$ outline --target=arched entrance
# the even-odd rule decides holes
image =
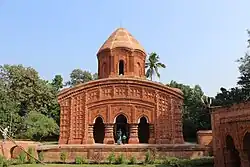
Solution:
[[[228,167],[241,167],[241,162],[238,150],[235,147],[235,145],[232,137],[228,135],[226,138],[226,147],[224,151],[225,161],[225,166]]]
[[[124,75],[124,62],[125,61],[121,60],[119,62],[119,75]]]
[[[149,137],[149,125],[146,118],[145,117],[141,117],[140,120],[138,128],[138,133],[139,143],[148,143]]]
[[[104,139],[105,131],[104,122],[103,124],[103,119],[101,117],[97,117],[94,124],[93,131],[94,139],[95,143],[103,143]]]
[[[125,134],[126,137],[126,140],[123,141],[124,145],[126,143],[128,143],[129,137],[129,124],[127,122],[127,118],[123,115],[121,114],[117,116],[115,121],[114,132],[114,138],[116,143],[118,138],[117,134],[120,129],[122,133],[122,138]]]
[[[18,157],[22,152],[23,151],[19,146],[15,146],[10,149],[11,158],[14,159],[18,158]]]
[[[250,133],[248,132],[247,132],[244,137],[243,142],[243,148],[244,152],[247,156],[248,158],[248,162],[250,165]]]

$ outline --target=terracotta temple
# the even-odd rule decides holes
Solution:
[[[136,39],[124,28],[119,28],[111,34],[111,35],[102,46],[97,53],[98,65],[98,73],[99,79],[78,85],[74,87],[62,90],[58,96],[61,111],[60,120],[60,135],[59,144],[92,144],[97,143],[112,144],[116,143],[118,129],[126,137],[122,142],[132,144],[144,143],[157,144],[184,144],[182,132],[182,116],[183,94],[179,89],[172,88],[159,83],[147,80],[145,76],[145,68],[146,52]]]

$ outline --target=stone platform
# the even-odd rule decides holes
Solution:
[[[152,154],[156,157],[160,159],[168,156],[170,157],[189,158],[193,158],[205,156],[209,156],[208,155],[209,148],[205,146],[194,144],[187,143],[185,144],[140,144],[110,145],[103,144],[69,145],[42,145],[38,146],[37,151],[39,152],[43,152],[44,158],[46,162],[60,162],[60,154],[63,152],[67,153],[67,162],[74,162],[76,157],[79,156],[92,160],[96,160],[97,158],[102,160],[106,160],[109,155],[113,152],[117,156],[122,154],[128,159],[133,156],[140,160],[144,159],[146,153],[149,149]]]

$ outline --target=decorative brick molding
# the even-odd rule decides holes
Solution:
[[[38,148],[38,152],[43,151],[44,155],[44,162],[60,162],[60,152],[67,152],[68,157],[67,158],[67,162],[71,163],[74,162],[77,156],[85,157],[91,160],[95,157],[95,154],[100,154],[101,158],[100,160],[103,161],[107,160],[107,157],[113,152],[117,156],[123,154],[128,160],[132,156],[136,157],[138,160],[142,161],[145,159],[145,155],[148,150],[155,151],[154,153],[157,159],[163,159],[167,157],[190,158],[196,158],[204,156],[208,156],[208,151],[207,147],[191,144],[184,144],[168,145],[170,144],[165,145],[163,144],[159,145],[153,144],[154,145],[148,144],[134,144],[118,145],[120,146],[107,144],[100,145],[100,144],[95,145],[91,144],[92,145],[50,145],[42,146]]]

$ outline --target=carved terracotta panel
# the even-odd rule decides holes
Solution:
[[[135,122],[138,123],[140,122],[140,119],[141,117],[145,117],[147,119],[148,123],[151,123],[152,121],[151,122],[152,118],[152,114],[153,110],[151,108],[151,110],[142,106],[136,106],[136,110],[135,111],[136,115],[136,119]]]
[[[128,93],[128,88],[125,86],[119,85],[121,86],[116,86],[114,89],[114,97],[127,97]]]
[[[94,89],[92,90],[87,92],[87,99],[88,103],[92,103],[98,100],[99,96],[98,98],[99,94],[99,93],[98,89]]]
[[[94,107],[88,110],[89,114],[89,124],[93,124],[95,120],[97,117],[101,117],[103,119],[104,123],[107,122],[107,116],[108,110],[107,106],[103,105],[95,107]]]
[[[101,89],[101,98],[104,99],[108,99],[112,98],[113,91],[113,87],[111,86],[103,86]]]
[[[111,108],[111,122],[112,120],[114,121],[110,123],[114,123],[117,116],[121,114],[125,116],[127,119],[128,123],[131,123],[131,119],[132,115],[131,110],[132,112],[132,106],[130,105],[112,105]]]

